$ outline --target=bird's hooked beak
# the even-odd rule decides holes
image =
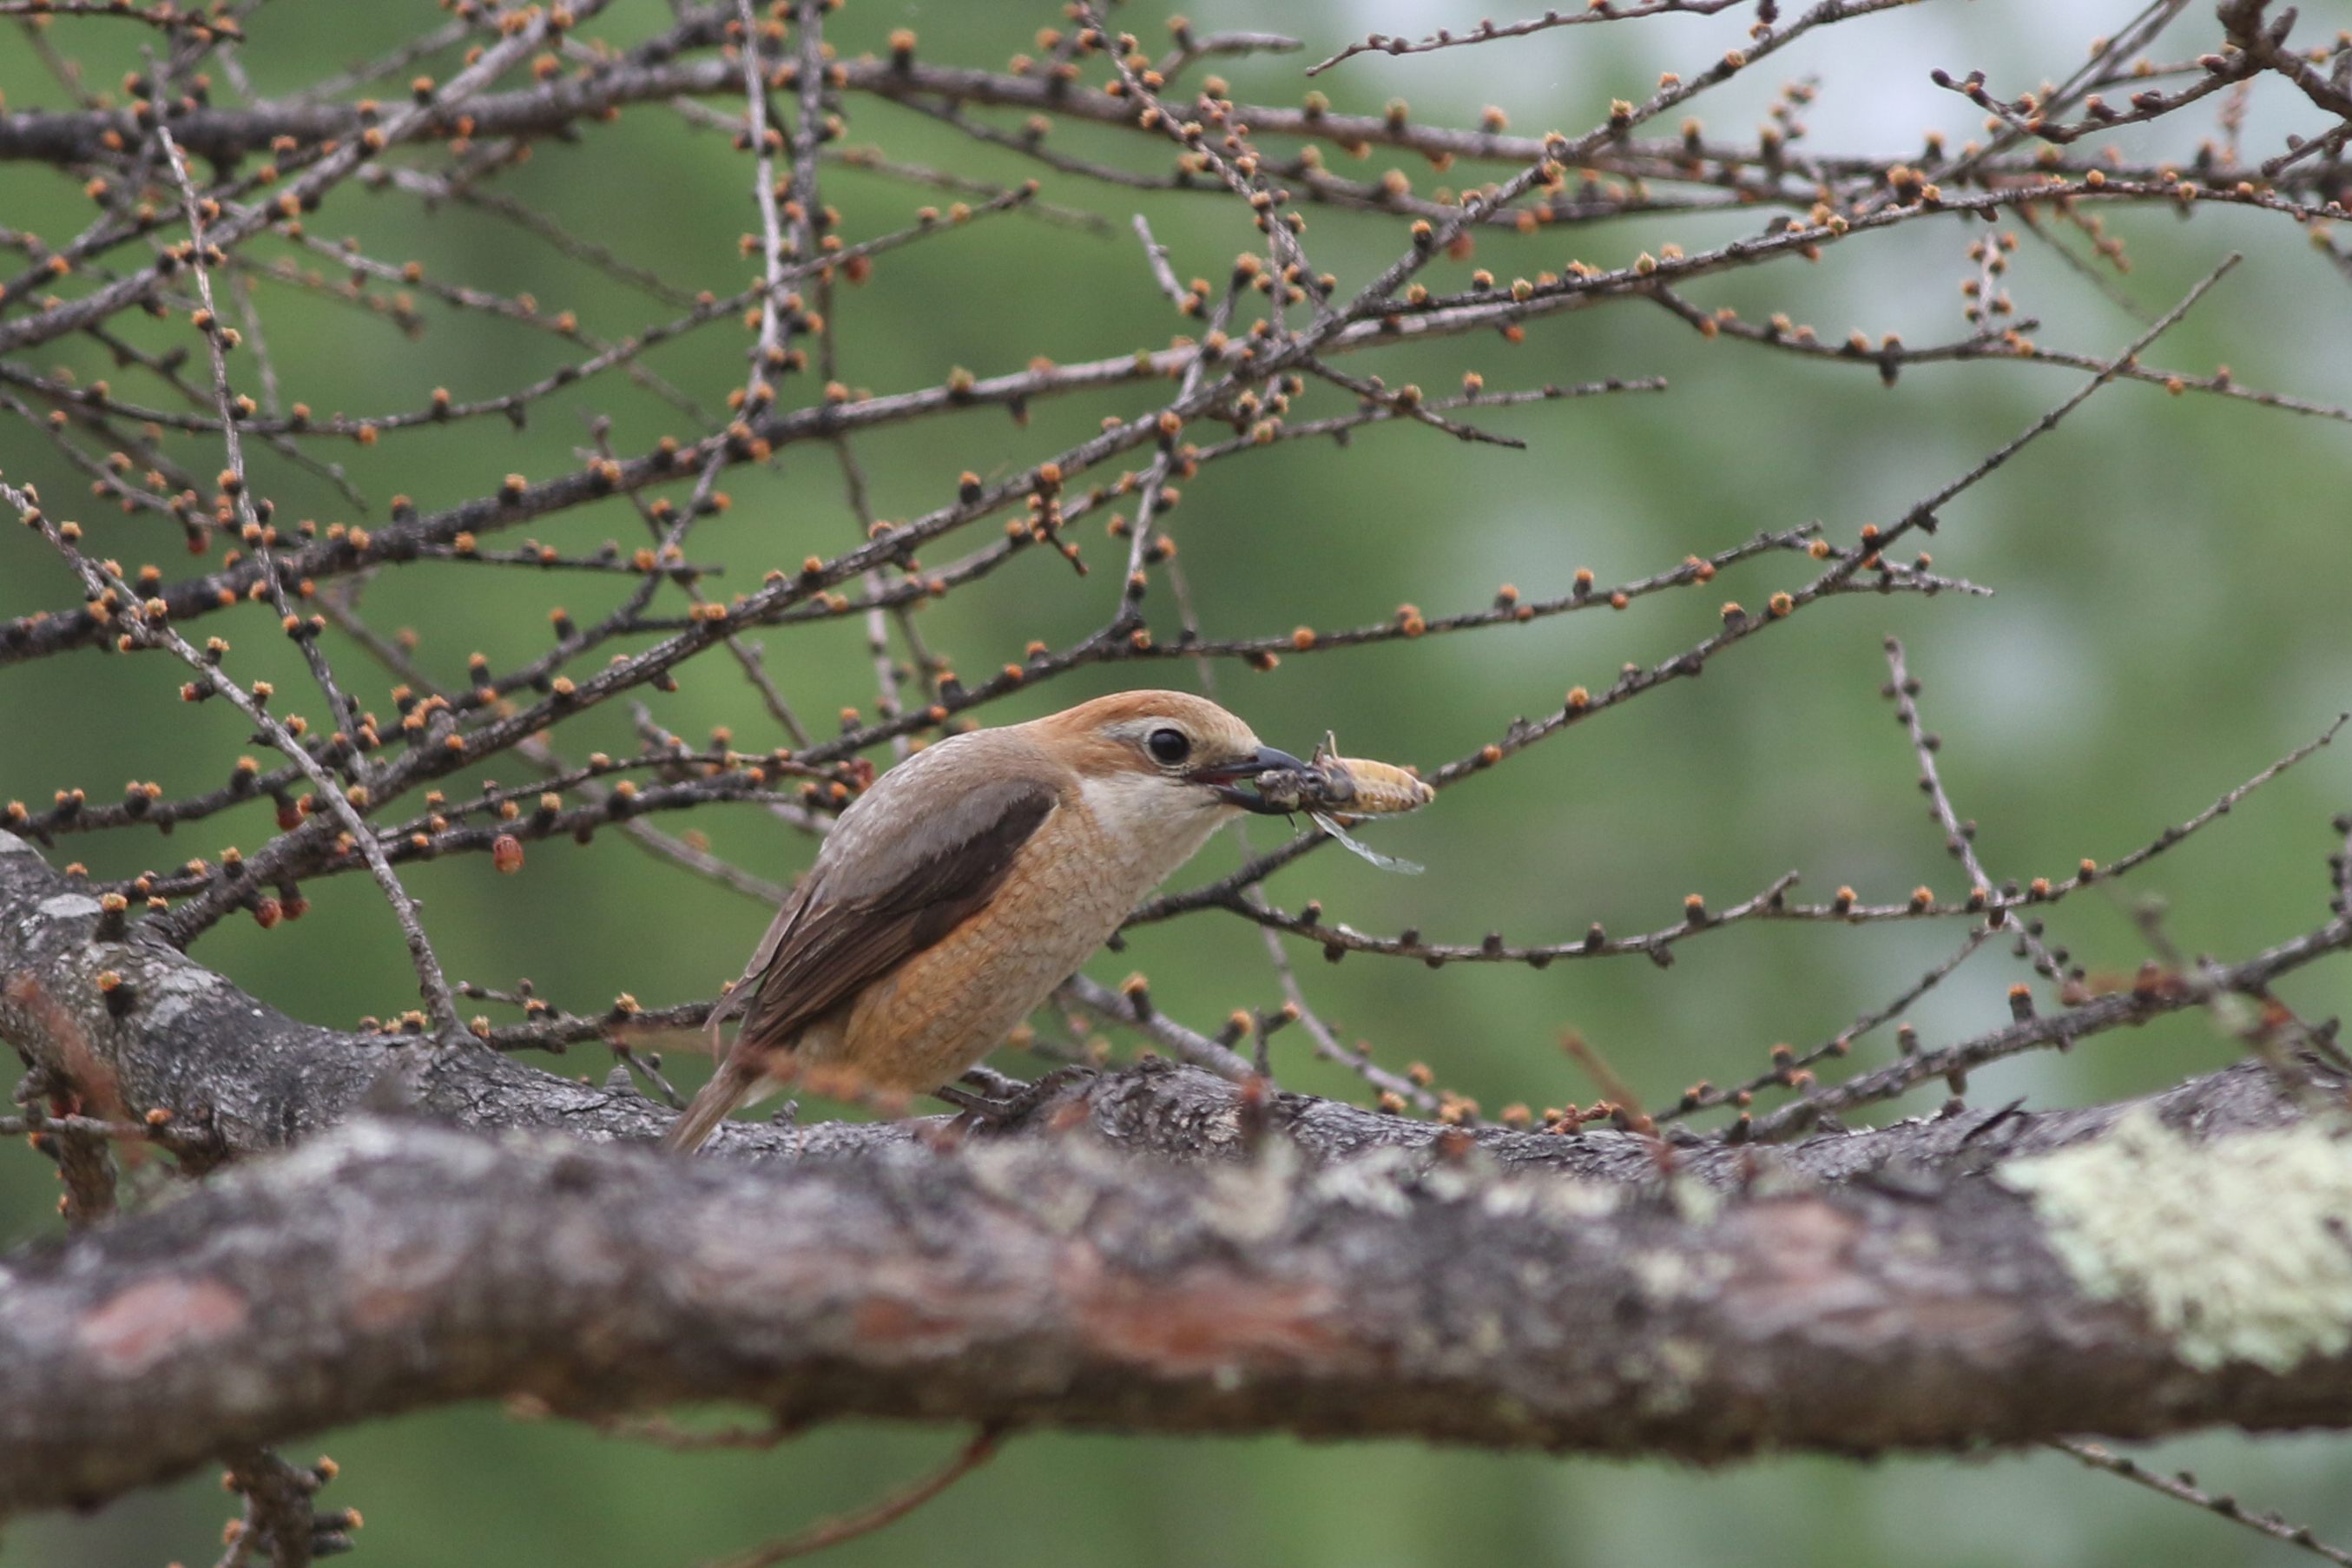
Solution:
[[[1234,787],[1239,782],[1255,779],[1260,774],[1278,769],[1303,770],[1307,765],[1291,754],[1275,748],[1261,746],[1247,756],[1192,771],[1187,776],[1192,782],[1209,785],[1221,801],[1260,815],[1287,815],[1287,810],[1258,795]]]

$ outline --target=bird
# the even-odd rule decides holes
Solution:
[[[1285,810],[1238,786],[1267,770],[1304,766],[1293,755],[1262,744],[1245,722],[1207,699],[1162,689],[1110,694],[1028,722],[958,733],[920,751],[883,773],[839,817],[807,876],[786,900],[709,1024],[715,1055],[719,1022],[740,1008],[743,1021],[714,1075],[668,1131],[664,1146],[677,1152],[698,1148],[730,1112],[811,1072],[877,1095],[911,1095],[940,1090],[971,1068],[1115,931],[1136,902],[1195,854],[1219,826],[1241,813]]]

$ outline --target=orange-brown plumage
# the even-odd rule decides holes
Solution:
[[[841,816],[806,879],[779,913],[719,1018],[740,1006],[744,1021],[719,1071],[669,1133],[670,1148],[695,1148],[735,1108],[772,1085],[814,1070],[872,1092],[917,1094],[948,1085],[974,1065],[1114,931],[1131,905],[1193,854],[1219,824],[1253,803],[1232,782],[1296,760],[1262,747],[1245,724],[1213,703],[1181,692],[1135,691],[1108,697],[1027,723],[950,737],[892,769]]]

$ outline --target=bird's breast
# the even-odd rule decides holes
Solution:
[[[1202,822],[1180,822],[1172,834],[1123,831],[1116,816],[1097,809],[1083,790],[1062,800],[1021,850],[1007,879],[989,903],[935,943],[860,994],[836,1049],[877,1087],[919,1093],[952,1080],[995,1046],[1113,933],[1132,906],[1199,847],[1217,824],[1215,811],[1202,812]]]

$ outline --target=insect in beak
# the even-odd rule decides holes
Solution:
[[[1304,768],[1305,764],[1290,754],[1275,748],[1262,746],[1247,757],[1194,770],[1186,775],[1191,781],[1210,785],[1216,795],[1224,802],[1261,815],[1287,815],[1296,807],[1281,805],[1234,786],[1240,782],[1255,779],[1259,774],[1276,770]]]

